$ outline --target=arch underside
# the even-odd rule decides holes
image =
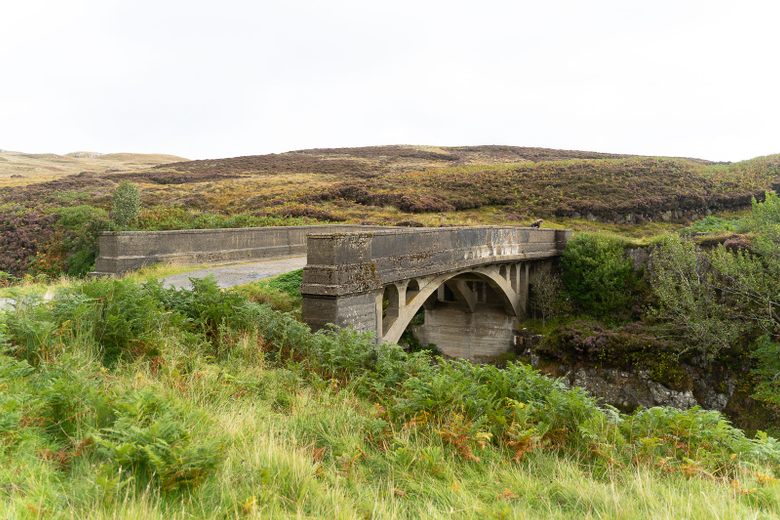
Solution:
[[[511,341],[517,320],[525,316],[526,307],[528,267],[522,264],[498,264],[427,277],[417,278],[394,283],[394,288],[387,292],[387,285],[382,296],[397,295],[395,302],[385,302],[382,310],[380,330],[382,341],[397,343],[416,314],[425,307],[426,325],[430,330],[433,325],[427,325],[428,317],[436,317],[439,331],[443,324],[452,328],[450,337],[460,334],[467,335],[471,325],[478,328],[489,323],[504,321],[499,326],[506,330],[499,335],[506,336],[499,341]],[[488,331],[482,335],[495,336],[494,332]]]

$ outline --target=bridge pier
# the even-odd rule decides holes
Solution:
[[[517,324],[527,314],[529,285],[535,271],[546,268],[562,251],[568,236],[568,231],[541,229],[494,227],[446,228],[401,229],[348,233],[324,233],[308,235],[308,255],[302,288],[304,320],[316,330],[330,323],[373,333],[378,341],[397,342],[417,313],[424,312],[425,323],[412,329],[423,343],[434,343],[447,355],[476,359],[494,356],[511,349]]]

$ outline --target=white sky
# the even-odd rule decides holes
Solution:
[[[780,3],[772,0],[521,1],[291,0],[286,1],[192,0],[0,0],[0,149],[62,153],[78,150],[157,152],[200,158],[258,154],[304,148],[404,143],[441,145],[504,144],[734,160],[780,152]]]

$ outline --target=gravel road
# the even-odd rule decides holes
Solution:
[[[216,278],[218,285],[223,288],[235,286],[270,277],[303,268],[306,263],[306,255],[277,259],[245,263],[215,266],[205,269],[183,273],[166,277],[161,279],[166,287],[187,288],[191,287],[190,278],[200,279],[212,275]]]

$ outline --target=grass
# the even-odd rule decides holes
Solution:
[[[19,299],[27,297],[41,297],[48,293],[52,294],[58,290],[64,289],[82,282],[81,278],[63,275],[54,279],[44,276],[30,276],[24,277],[18,282],[10,286],[0,288],[0,298],[8,298]],[[171,264],[161,263],[148,266],[126,274],[124,278],[141,283],[150,280],[156,280],[179,274],[202,270],[214,266],[210,264]]]
[[[654,409],[629,416],[601,410],[582,392],[567,390],[520,365],[503,370],[431,358],[425,353],[405,354],[390,347],[374,347],[365,339],[349,333],[312,334],[288,315],[249,302],[239,291],[219,291],[206,281],[193,292],[143,288],[133,281],[100,280],[59,287],[52,302],[1,316],[0,376],[0,518],[770,518],[780,516],[780,485],[774,476],[780,462],[780,449],[773,439],[750,440],[711,413]],[[265,282],[262,286],[288,295],[298,272]]]
[[[753,488],[746,493],[727,484],[682,477],[661,477],[647,470],[619,472],[606,478],[595,478],[575,461],[548,454],[534,454],[521,464],[505,464],[500,456],[478,464],[468,464],[449,454],[447,446],[409,433],[400,433],[390,451],[384,452],[367,444],[358,425],[373,414],[369,405],[346,393],[333,394],[304,388],[296,391],[284,414],[273,401],[258,399],[228,404],[229,396],[218,398],[208,409],[228,445],[222,469],[201,487],[196,496],[183,501],[159,496],[149,491],[126,495],[114,504],[97,501],[72,511],[77,518],[81,511],[92,511],[95,518],[148,518],[223,517],[244,518],[476,518],[611,518],[748,518],[776,513],[777,489],[772,485]],[[270,384],[285,375],[264,372]]]
[[[201,366],[191,377],[180,380],[153,373],[147,366],[129,366],[98,377],[129,390],[147,388],[176,393],[210,418],[211,424],[204,434],[220,437],[225,447],[223,464],[193,492],[166,494],[147,487],[101,481],[90,466],[75,467],[65,479],[55,463],[39,456],[4,462],[0,479],[16,489],[0,501],[0,515],[5,517],[169,519],[182,518],[555,518],[769,518],[780,513],[780,485],[750,470],[740,475],[739,484],[705,478],[668,475],[649,469],[630,468],[596,476],[577,460],[552,453],[532,452],[519,463],[507,463],[506,455],[493,448],[482,451],[480,463],[465,461],[439,439],[411,428],[394,431],[391,443],[379,446],[367,440],[366,427],[378,417],[375,405],[347,390],[310,386],[294,370],[272,368],[259,361],[254,366],[224,363]]]

